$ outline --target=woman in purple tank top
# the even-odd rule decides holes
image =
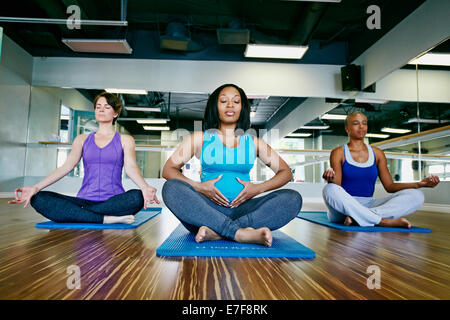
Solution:
[[[160,203],[156,195],[156,189],[148,185],[143,178],[135,160],[135,146],[134,139],[128,135],[122,135],[114,130],[114,125],[122,109],[122,103],[114,94],[103,92],[94,99],[95,117],[99,125],[98,131],[90,134],[83,134],[76,137],[72,145],[72,149],[64,165],[56,169],[44,179],[34,186],[28,186],[15,189],[15,199],[8,203],[25,203],[25,207],[30,203],[34,209],[50,220],[57,222],[81,222],[110,224],[115,223],[125,223],[130,224],[134,222],[134,214],[153,203]],[[65,177],[78,163],[83,157],[84,175],[82,186],[76,197],[72,197],[49,191],[39,191]],[[121,180],[123,167],[129,176],[141,190],[135,189],[125,192]]]

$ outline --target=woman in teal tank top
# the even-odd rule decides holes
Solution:
[[[244,181],[250,181],[249,173],[253,166],[255,158],[255,147],[253,137],[248,134],[239,136],[239,142],[237,148],[230,148],[224,145],[221,140],[218,132],[212,130],[204,131],[202,151],[200,159],[202,168],[201,177],[202,182],[215,179],[221,174],[221,178],[214,185],[225,197],[230,202],[234,200],[244,188],[244,185],[240,183],[237,179],[238,178]]]
[[[165,204],[189,231],[196,234],[196,242],[226,238],[240,242],[256,243],[268,246],[272,244],[272,231],[282,227],[298,215],[302,204],[302,199],[299,193],[293,190],[287,189],[273,191],[260,197],[256,196],[281,187],[291,180],[292,172],[284,160],[263,141],[246,132],[250,127],[250,105],[244,90],[233,84],[225,84],[215,90],[210,96],[205,110],[203,132],[196,132],[187,137],[165,164],[162,175],[168,181],[164,184],[162,193]],[[249,174],[257,157],[275,172],[275,176],[269,180],[257,184],[251,183]],[[196,182],[181,174],[181,169],[194,155],[201,161],[201,182]]]

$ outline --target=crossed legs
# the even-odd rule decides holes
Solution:
[[[198,192],[191,186],[185,182],[177,179],[170,179],[164,185],[162,191],[164,202],[171,211],[190,232],[197,234],[196,241],[213,240],[226,238],[241,242],[254,242],[270,246],[272,242],[271,230],[279,229],[297,216],[302,204],[302,199],[299,193],[288,189],[278,190],[261,197],[250,199],[236,208],[228,208],[216,204]]]
[[[141,191],[134,189],[112,197],[106,201],[96,202],[48,191],[40,191],[32,197],[30,202],[33,208],[45,217],[55,222],[76,222],[99,223],[134,223],[134,214],[140,211],[143,206],[143,197]]]
[[[369,197],[354,197],[347,193],[341,186],[332,183],[328,183],[323,190],[323,197],[328,209],[328,217],[331,222],[342,223],[348,225],[354,222],[361,226],[372,226],[377,225],[391,227],[403,227],[410,228],[411,224],[403,217],[419,209],[425,200],[423,194],[420,190],[414,189],[405,189],[383,198],[376,199]]]

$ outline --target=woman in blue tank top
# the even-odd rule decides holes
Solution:
[[[33,208],[47,218],[56,222],[81,222],[110,224],[115,223],[123,223],[130,224],[134,222],[134,215],[149,204],[154,202],[159,203],[156,194],[156,189],[148,185],[143,178],[135,160],[135,146],[134,139],[128,135],[122,135],[114,130],[114,125],[122,109],[122,104],[120,99],[111,93],[104,92],[97,96],[94,101],[95,118],[99,125],[97,132],[78,135],[74,140],[71,151],[64,165],[56,169],[45,178],[34,186],[28,186],[15,189],[15,199],[8,203],[25,203],[25,207],[30,203]],[[41,190],[59,180],[73,170],[73,169],[83,157],[84,171],[84,176],[82,185],[76,197],[68,196],[54,192]],[[141,190],[135,189],[124,192],[121,179],[123,167],[131,179],[139,186]]]
[[[434,175],[415,183],[394,183],[387,167],[386,158],[383,151],[364,143],[364,138],[367,132],[367,118],[360,111],[347,115],[345,128],[349,137],[349,143],[332,150],[330,157],[331,168],[325,171],[322,177],[330,183],[323,189],[323,197],[328,209],[328,218],[332,222],[348,225],[372,226],[399,227],[411,228],[410,222],[403,217],[419,209],[424,201],[424,194],[417,188],[424,187],[435,187],[439,182],[439,178]],[[386,191],[393,194],[386,197],[377,199],[373,198],[375,183],[378,176]]]
[[[204,132],[196,132],[187,137],[165,164],[162,175],[168,180],[163,186],[162,193],[165,204],[189,231],[196,234],[196,242],[226,238],[240,242],[256,243],[268,246],[272,244],[272,230],[280,228],[297,216],[302,204],[302,199],[299,193],[289,189],[277,190],[256,198],[256,195],[279,188],[291,180],[292,176],[291,170],[284,160],[263,141],[245,132],[250,128],[250,106],[244,91],[236,85],[225,84],[215,90],[208,99],[204,117]],[[275,172],[275,176],[270,180],[257,184],[251,183],[249,173],[257,157]],[[181,169],[194,155],[201,160],[201,182],[193,181],[182,174]]]

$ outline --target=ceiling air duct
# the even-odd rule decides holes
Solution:
[[[197,42],[192,40],[184,24],[179,22],[170,22],[167,27],[165,35],[160,36],[160,46],[162,49],[166,49],[180,51],[198,51],[204,48]]]
[[[221,28],[217,29],[217,39],[219,44],[224,45],[230,44],[235,45],[248,44],[250,40],[250,30],[243,27],[241,20],[235,19],[229,23],[228,28]]]

